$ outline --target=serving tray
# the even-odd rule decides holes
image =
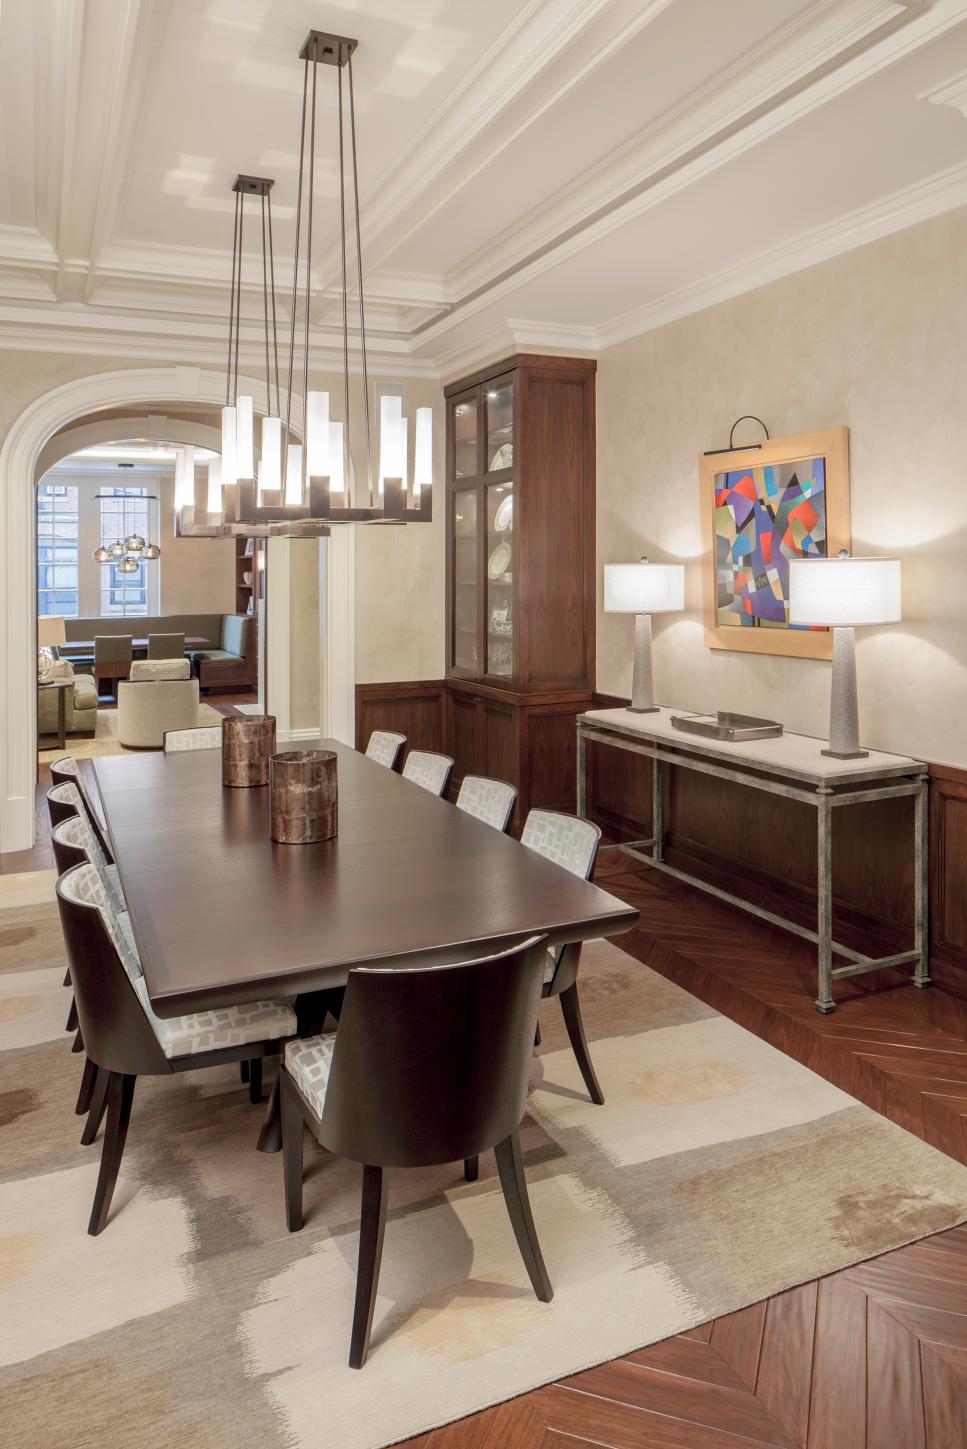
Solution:
[[[738,742],[783,735],[782,723],[725,711],[718,711],[714,714],[685,716],[673,715],[669,723],[677,730],[719,740]]]

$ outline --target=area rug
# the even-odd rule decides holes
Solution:
[[[91,738],[67,735],[66,753],[77,759],[86,759],[128,753],[143,753],[139,750],[129,750],[118,741],[118,715],[116,709],[98,709],[97,714],[95,735]],[[203,701],[198,707],[197,726],[219,725],[224,715]],[[55,742],[52,748],[41,748],[37,754],[41,763],[48,763],[61,757],[65,753]],[[51,737],[45,735],[45,746]]]
[[[260,1120],[233,1068],[138,1084],[126,1158],[111,1220],[98,1240],[85,1235],[99,1148],[81,1148],[73,1103],[81,1066],[62,1031],[67,1002],[49,875],[24,877],[0,895],[0,1404],[5,1441],[24,1449],[80,1444],[118,1449],[375,1449],[967,1219],[967,1171],[604,942],[587,949],[580,977],[586,1022],[607,1105],[588,1103],[553,1001],[545,1003],[523,1143],[532,1206],[556,1298],[541,1306],[530,1292],[487,1153],[478,1183],[464,1184],[459,1165],[394,1174],[371,1356],[361,1373],[346,1367],[354,1282],[360,1169],[307,1143],[306,1228],[293,1236],[283,1229],[280,1159],[253,1151]]]

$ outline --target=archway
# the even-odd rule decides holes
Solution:
[[[0,634],[0,853],[28,849],[33,845],[36,767],[36,670],[34,618],[34,482],[46,448],[59,430],[98,409],[144,405],[147,409],[196,404],[222,405],[225,394],[225,374],[192,366],[127,370],[91,375],[60,386],[35,400],[12,425],[0,451],[0,571],[3,613]],[[353,569],[352,530],[338,529],[320,551],[322,578],[320,631],[323,659],[320,720],[321,731],[352,743],[354,710]],[[266,384],[249,377],[239,377],[238,387],[254,396],[256,412],[266,413]],[[55,460],[53,447],[43,461],[48,468]],[[293,398],[293,410],[298,417],[302,402]]]

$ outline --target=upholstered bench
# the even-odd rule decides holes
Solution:
[[[213,690],[245,690],[251,687],[250,672],[246,657],[249,639],[249,618],[243,615],[225,615],[222,624],[221,648],[196,651],[191,656],[194,669],[202,692]]]

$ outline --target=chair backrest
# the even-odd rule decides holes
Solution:
[[[51,831],[51,842],[58,872],[62,874],[79,864],[90,863],[95,867],[107,897],[107,905],[112,915],[112,920],[127,909],[117,872],[111,868],[98,839],[87,820],[85,813],[80,813],[58,823]]]
[[[333,1055],[322,1118],[321,1142],[337,1153],[374,1166],[414,1166],[446,1163],[476,1155],[505,1138],[518,1127],[525,1110],[545,955],[545,937],[531,937],[498,954],[460,964],[409,969],[357,969],[350,972]]]
[[[520,839],[521,843],[578,876],[588,880],[593,872],[602,831],[592,822],[560,812],[532,809],[528,814]]]
[[[421,751],[409,751],[402,771],[403,777],[409,780],[434,794],[443,797],[446,793],[454,763],[451,758],[437,753]]]
[[[232,653],[244,658],[246,655],[249,619],[245,615],[226,614],[223,620],[221,642],[221,648],[227,652]]]
[[[133,635],[95,635],[95,664],[114,662],[131,662],[133,649]]]
[[[188,729],[165,731],[163,738],[163,749],[165,753],[182,752],[222,747],[222,727],[218,726],[206,726]]]
[[[140,1001],[131,974],[126,969],[114,937],[106,896],[94,866],[86,864],[75,867],[59,878],[55,887],[85,1053],[96,1065],[106,1070],[131,1074],[166,1073],[171,1070]]]
[[[185,633],[151,633],[148,637],[148,660],[179,658],[184,657],[185,649]]]
[[[406,737],[399,734],[387,731],[373,731],[370,736],[365,753],[367,757],[392,769],[396,768],[401,752],[406,744]]]
[[[64,783],[77,783],[79,776],[79,767],[77,761],[68,755],[65,756],[49,765],[52,785],[55,786]]]
[[[84,808],[82,799],[75,783],[65,782],[51,788],[47,793],[47,800],[50,823],[52,827],[81,813]]]
[[[94,808],[76,760],[69,756],[65,756],[49,765],[52,782],[54,786],[66,783],[72,784],[76,789],[81,801],[83,815],[96,838],[97,844],[108,862],[112,861],[113,857],[106,839],[102,825]],[[65,818],[62,812],[60,818]]]
[[[175,680],[188,680],[191,676],[191,664],[185,656],[178,657],[173,656],[133,661],[130,667],[129,679],[132,683],[156,680],[170,681]]]
[[[456,804],[458,808],[503,832],[509,828],[518,794],[517,788],[502,781],[467,774],[462,781]]]

